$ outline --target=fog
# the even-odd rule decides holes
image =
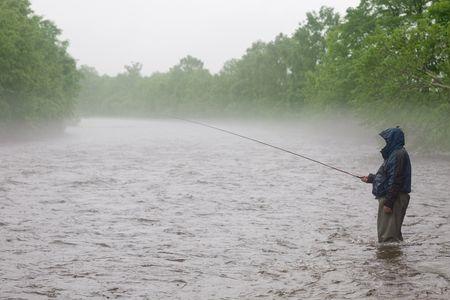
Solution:
[[[418,1],[376,1],[170,0],[90,1],[58,0],[0,0],[0,299],[416,299],[450,299],[450,217],[448,185],[450,174],[450,72],[445,41],[450,33],[447,6]],[[398,128],[394,128],[399,140],[380,153],[386,142],[378,132],[399,125],[406,135],[405,150]],[[373,195],[374,185],[370,184],[374,174],[386,193]],[[383,224],[391,230],[389,239],[380,239]],[[409,159],[412,163],[412,190],[409,189]]]
[[[219,71],[225,61],[241,56],[251,43],[258,40],[268,41],[280,33],[291,34],[304,19],[306,12],[317,10],[323,5],[334,7],[340,12],[344,12],[349,7],[357,4],[357,0],[331,0],[309,1],[285,0],[281,1],[271,0],[185,0],[129,0],[100,0],[88,1],[66,0],[31,0],[32,7],[39,14],[56,22],[63,32],[62,36],[70,41],[69,51],[80,63],[96,67],[101,73],[116,74],[123,70],[123,66],[133,61],[142,62],[144,66],[143,72],[148,75],[156,71],[166,71],[185,55],[193,55],[204,60],[206,67],[214,72]]]

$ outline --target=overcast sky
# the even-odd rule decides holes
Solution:
[[[227,60],[242,56],[245,50],[256,40],[270,41],[279,33],[291,34],[305,17],[306,12],[319,9],[323,5],[335,7],[337,11],[344,12],[349,7],[357,4],[359,0],[316,0],[312,1],[290,0],[78,0],[31,0],[32,6],[36,13],[54,21],[63,32],[63,38],[70,41],[69,52],[82,64],[93,66],[101,73],[115,74],[123,71],[123,66],[132,62],[141,62],[145,65],[143,71],[146,75],[156,71],[166,71],[183,57],[189,54],[200,58],[211,71],[217,72]]]

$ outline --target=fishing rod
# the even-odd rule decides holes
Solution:
[[[197,121],[186,119],[173,117],[171,118],[175,119],[190,123],[205,127],[226,133],[232,135],[245,139],[267,146],[276,149],[293,155],[315,163],[331,169],[356,178],[361,179],[362,177],[341,169],[309,157],[277,146],[264,142],[254,138],[249,137],[227,130]]]

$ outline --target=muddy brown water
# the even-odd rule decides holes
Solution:
[[[86,119],[78,126],[68,128],[64,137],[0,145],[0,299],[102,299],[106,298],[143,299],[359,299],[363,298],[398,299],[449,299],[450,261],[449,189],[450,165],[448,160],[411,155],[414,166],[413,191],[404,227],[405,243],[379,246],[376,240],[376,201],[371,197],[370,187],[354,179],[270,148],[192,124],[168,120],[136,120]],[[375,171],[380,163],[376,131],[354,130],[352,125],[316,126],[298,123],[208,122],[308,155],[359,174]]]

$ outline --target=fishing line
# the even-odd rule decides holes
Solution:
[[[204,123],[187,119],[171,117],[175,119],[190,123],[205,127],[226,133],[232,135],[245,139],[267,146],[276,149],[293,155],[315,163],[336,171],[346,174],[355,178],[361,179],[363,177],[355,175],[349,172],[333,166],[322,162],[304,155],[270,144],[259,140],[254,138],[249,137],[227,130],[217,127]]]

